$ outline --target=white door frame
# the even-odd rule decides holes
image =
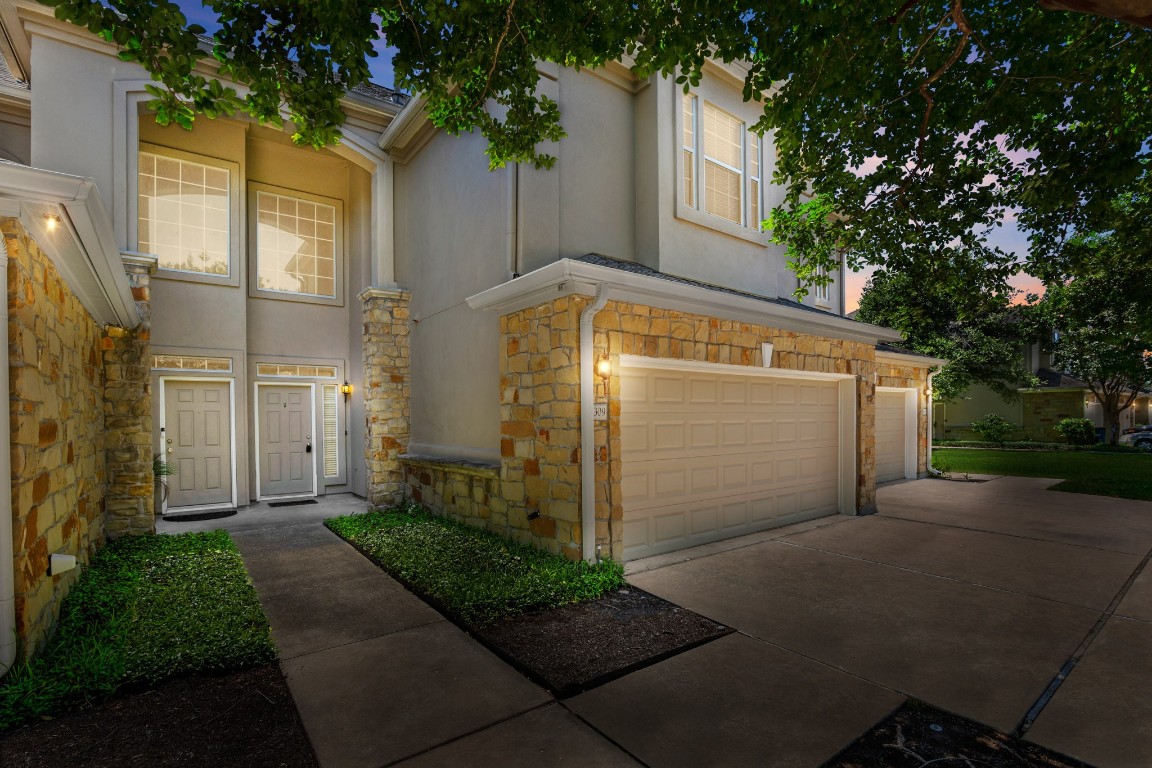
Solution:
[[[666,358],[656,358],[637,355],[619,355],[619,367],[650,368],[689,372],[694,371],[715,374],[729,374],[760,377],[834,381],[838,382],[838,510],[840,514],[857,515],[856,496],[856,376],[852,374],[843,374],[748,366]]]
[[[161,375],[159,379],[159,423],[160,429],[158,433],[159,446],[158,450],[162,455],[167,456],[167,448],[164,440],[166,433],[166,382],[173,381],[223,383],[228,383],[229,398],[230,422],[231,498],[230,504],[195,505],[177,508],[184,512],[205,511],[229,508],[235,509],[237,505],[237,471],[236,432],[235,378],[188,376],[171,376]],[[161,504],[161,515],[166,514],[168,506],[166,495]]]
[[[905,394],[904,415],[905,424],[904,447],[904,479],[917,479],[918,451],[918,388],[876,386],[877,394],[884,392],[893,393],[901,393]]]
[[[316,440],[312,441],[313,450],[311,451],[312,463],[311,473],[312,489],[310,493],[264,496],[261,491],[260,470],[261,457],[260,452],[260,387],[266,386],[308,388],[310,398],[309,425],[312,435],[315,436],[316,418],[315,384],[277,381],[258,381],[253,383],[254,401],[253,415],[254,419],[253,452],[256,483],[256,497],[258,501],[303,498],[310,498],[318,495]]]

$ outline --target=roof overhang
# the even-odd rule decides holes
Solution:
[[[0,161],[0,215],[19,217],[24,227],[52,261],[63,278],[92,316],[100,323],[134,328],[141,321],[115,240],[110,219],[92,179]]]
[[[557,298],[570,295],[595,296],[600,285],[606,286],[608,299],[649,305],[678,311],[871,344],[898,341],[902,338],[900,333],[891,329],[859,322],[836,315],[784,305],[752,297],[732,294],[705,287],[568,259],[563,259],[535,271],[467,298],[468,305],[475,309],[493,310],[502,315],[549,302]]]

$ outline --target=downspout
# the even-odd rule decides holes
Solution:
[[[932,457],[934,437],[934,395],[933,380],[935,376],[939,371],[934,370],[929,372],[927,379],[927,429],[928,433],[927,448],[927,474],[930,476],[943,476],[943,473],[934,468],[932,462]]]
[[[506,236],[509,249],[508,263],[512,280],[521,276],[520,231],[519,163],[512,162],[507,165],[508,183],[508,216]]]
[[[603,282],[598,286],[595,300],[582,311],[579,322],[580,344],[580,425],[582,553],[584,561],[593,562],[599,560],[596,548],[596,518],[594,419],[594,351],[593,318],[607,303],[607,286]]]
[[[0,432],[0,678],[6,673],[15,661],[17,649],[14,584],[15,580],[13,526],[11,460],[9,356],[0,356]],[[0,274],[7,275],[8,255],[6,240],[0,233]],[[8,319],[8,305],[6,296],[0,303],[0,327],[7,333]]]

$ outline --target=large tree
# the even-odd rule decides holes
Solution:
[[[626,0],[401,0],[380,3],[363,0],[204,0],[221,22],[210,50],[188,29],[177,5],[163,0],[41,0],[65,17],[118,43],[126,60],[141,62],[161,83],[159,118],[189,125],[195,112],[216,115],[241,108],[261,120],[277,122],[284,113],[296,124],[298,140],[319,146],[337,139],[342,116],[338,99],[345,88],[365,79],[373,42],[382,35],[397,50],[394,65],[398,87],[425,95],[432,121],[452,134],[477,129],[487,137],[492,166],[511,161],[550,164],[539,145],[564,136],[557,104],[537,92],[539,59],[570,67],[597,67],[618,59],[628,62],[639,77],[665,73],[688,87],[700,80],[706,59],[748,62],[743,96],[764,102],[759,130],[776,132],[776,180],[788,190],[785,202],[769,216],[775,237],[786,246],[801,280],[812,280],[846,251],[853,266],[868,263],[922,276],[951,291],[991,290],[1018,266],[1013,255],[986,244],[984,235],[1011,214],[1033,233],[1029,270],[1050,278],[1053,256],[1068,235],[1142,172],[1152,133],[1152,0],[890,0],[868,3],[828,0],[645,2]],[[197,66],[206,57],[226,79],[251,87],[243,96],[211,79],[213,70]]]
[[[896,328],[904,334],[904,346],[914,351],[949,360],[934,379],[934,396],[946,402],[960,396],[974,383],[984,384],[1006,401],[1019,398],[1019,388],[1036,384],[1034,373],[1025,366],[1023,347],[1035,338],[1036,328],[1030,307],[1012,306],[1010,302],[1014,292],[1007,286],[990,293],[972,292],[960,299],[947,292],[933,290],[930,285],[910,274],[878,271],[869,280],[864,289],[856,316],[857,320]]]
[[[1146,179],[1137,188],[1117,198],[1106,215],[1096,221],[1097,231],[1073,236],[1065,247],[1062,261],[1069,266],[1070,274],[1051,282],[1039,307],[1051,331],[1048,335],[1055,365],[1086,382],[1102,406],[1108,442],[1116,443],[1119,436],[1119,415],[1144,390],[1152,389],[1152,224],[1152,184]]]

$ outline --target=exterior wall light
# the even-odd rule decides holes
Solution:
[[[349,398],[353,389],[352,385],[346,380],[340,388],[346,402]]]
[[[774,344],[770,342],[762,342],[762,366],[766,368],[771,368],[773,362],[772,360],[774,348]]]
[[[606,381],[610,378],[612,372],[611,363],[608,355],[606,353],[601,355],[596,364],[596,374]]]
[[[53,232],[62,222],[60,216],[55,214],[44,214],[46,228],[48,232]]]

